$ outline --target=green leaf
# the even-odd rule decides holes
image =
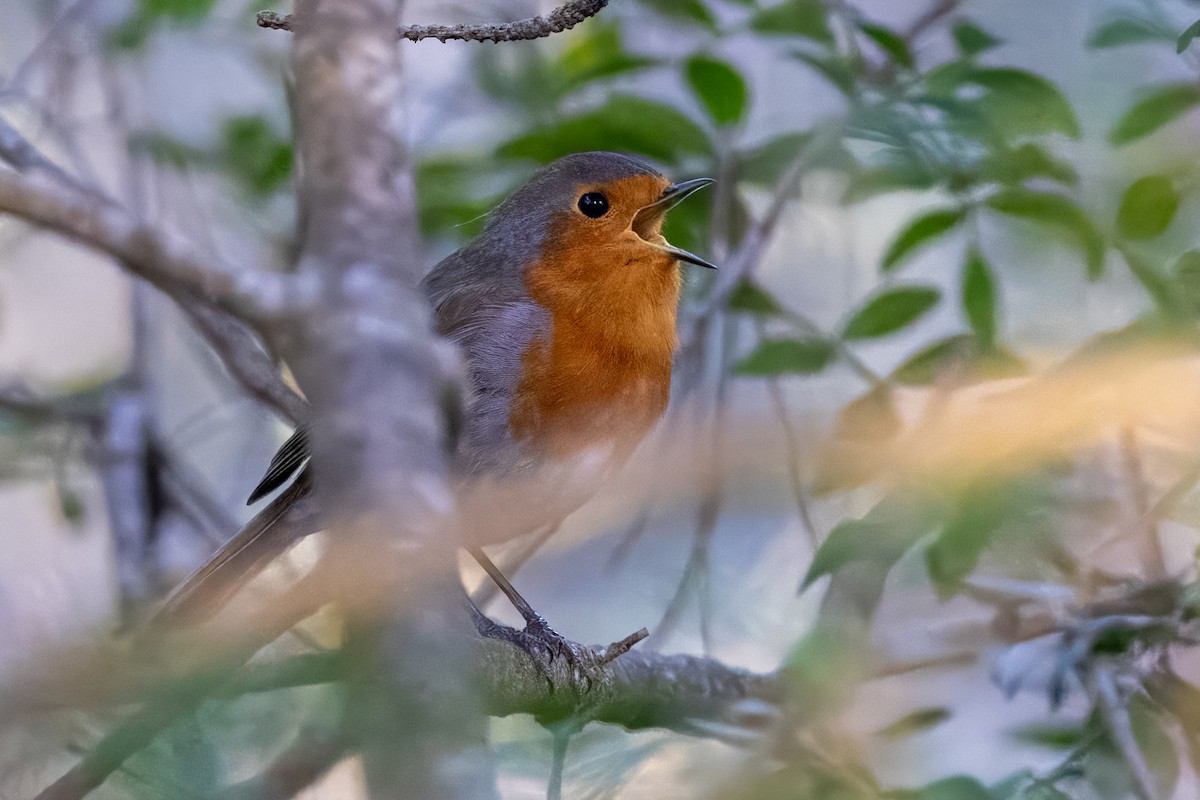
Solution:
[[[1192,42],[1200,33],[1200,19],[1187,27],[1179,36],[1177,40],[1177,54],[1181,54],[1190,46]]]
[[[699,24],[712,30],[716,25],[716,19],[702,0],[637,0],[643,5],[663,15]]]
[[[979,163],[979,176],[985,180],[1011,185],[1020,184],[1034,178],[1045,178],[1071,187],[1078,183],[1078,175],[1071,165],[1054,157],[1042,147],[1031,142],[1026,142],[1013,149],[1002,148],[989,152]]]
[[[1095,732],[1090,727],[1080,724],[1062,723],[1058,724],[1038,722],[1033,722],[1015,728],[1009,732],[1010,737],[1018,742],[1054,750],[1064,750],[1076,747]]]
[[[981,349],[989,350],[995,347],[997,308],[994,280],[989,266],[980,253],[973,249],[968,254],[963,268],[962,287],[962,301],[964,312]]]
[[[1174,278],[1179,287],[1179,291],[1193,310],[1200,311],[1200,250],[1190,250],[1181,255],[1174,265],[1172,272]]]
[[[909,68],[914,67],[914,62],[906,40],[895,32],[881,25],[861,21],[858,26],[863,33],[874,42],[897,64]]]
[[[987,200],[988,206],[998,212],[1044,224],[1053,225],[1064,229],[1073,236],[1085,257],[1088,277],[1093,280],[1102,274],[1104,264],[1105,242],[1087,215],[1071,200],[1061,195],[1013,188],[997,193]]]
[[[148,18],[167,18],[192,22],[203,20],[211,11],[217,0],[139,0],[139,11]]]
[[[1170,178],[1164,175],[1145,176],[1134,182],[1123,194],[1117,216],[1117,228],[1121,235],[1131,239],[1150,239],[1161,235],[1170,225],[1179,207],[1179,197]]]
[[[253,196],[262,197],[277,191],[290,179],[293,161],[293,148],[290,141],[276,133],[267,119],[259,114],[229,118],[222,126],[222,152],[228,172],[236,180]]]
[[[804,589],[823,576],[836,573],[848,565],[857,562],[865,562],[876,567],[885,575],[892,567],[932,525],[931,509],[913,497],[911,487],[885,497],[861,519],[844,521],[837,525],[820,544],[800,587]]]
[[[1131,16],[1123,16],[1104,23],[1092,31],[1087,41],[1087,47],[1091,49],[1101,49],[1154,41],[1170,40],[1174,38],[1171,31],[1163,29],[1151,21]]]
[[[874,297],[854,313],[843,329],[843,339],[850,340],[880,337],[893,333],[910,324],[930,310],[940,300],[940,292],[936,287],[920,286],[909,286],[886,291]]]
[[[595,81],[646,69],[661,64],[657,59],[632,55],[625,51],[619,29],[615,24],[597,24],[580,28],[580,33],[567,38],[567,43],[553,71],[561,86],[558,93],[564,95]]]
[[[1110,132],[1109,140],[1115,147],[1127,144],[1150,134],[1184,114],[1200,103],[1200,86],[1193,83],[1179,83],[1161,87],[1137,103],[1125,113]]]
[[[422,232],[428,235],[451,233],[457,238],[465,238],[475,235],[482,229],[486,213],[498,203],[500,199],[490,194],[479,194],[480,175],[486,167],[482,159],[475,156],[446,154],[426,158],[417,165],[414,175],[420,227]]]
[[[745,182],[773,186],[788,167],[800,154],[803,149],[812,139],[812,134],[808,132],[785,133],[739,155],[738,168],[738,179]]]
[[[853,60],[848,57],[836,54],[828,55],[816,55],[802,50],[791,53],[792,57],[803,62],[813,69],[816,73],[827,80],[840,92],[848,98],[854,97],[858,90],[858,78]]]
[[[952,35],[961,54],[968,58],[995,47],[1002,43],[999,39],[973,23],[963,21],[955,24],[952,30]]]
[[[960,775],[942,779],[929,784],[921,788],[917,795],[917,800],[994,800],[988,791],[976,778]]]
[[[915,219],[903,230],[896,237],[885,253],[882,260],[882,269],[886,271],[893,269],[920,247],[945,234],[958,225],[964,218],[964,209],[939,209],[925,214]]]
[[[686,61],[686,74],[690,87],[702,104],[712,120],[718,125],[728,125],[740,122],[745,112],[747,101],[747,85],[741,74],[726,62],[703,56],[695,56]]]
[[[834,432],[834,438],[867,443],[884,441],[892,438],[901,431],[902,423],[895,407],[893,393],[887,385],[882,383],[844,406],[839,413]]]
[[[958,369],[966,372],[976,352],[974,337],[966,334],[958,334],[937,341],[924,348],[906,361],[893,372],[891,377],[895,382],[905,385],[930,385],[944,372],[951,369]]]
[[[771,295],[748,279],[738,284],[730,294],[726,303],[728,310],[760,316],[775,316],[785,313],[783,308]]]
[[[927,570],[931,581],[940,596],[945,598],[957,592],[963,579],[973,571],[981,554],[991,543],[993,537],[1001,527],[1010,508],[1005,493],[989,489],[969,491],[959,501],[956,509],[925,553]]]
[[[1079,123],[1069,102],[1055,84],[1043,77],[1028,71],[1014,68],[994,68],[970,67],[962,73],[960,83],[979,86],[987,90],[987,95],[979,100],[978,104],[1002,133],[1009,137],[1016,137],[1058,132],[1075,139],[1081,136]]]
[[[736,364],[733,370],[735,374],[747,376],[773,376],[789,374],[812,374],[822,371],[832,360],[835,352],[832,342],[823,339],[810,338],[804,339],[769,340],[761,343],[751,354]]]
[[[179,140],[167,134],[154,131],[138,131],[130,134],[127,144],[130,154],[147,156],[160,166],[184,170],[188,165],[206,161],[211,162],[211,155],[203,150]]]
[[[686,155],[707,155],[711,149],[706,133],[690,119],[668,104],[626,95],[613,95],[603,107],[563,118],[553,123],[540,126],[501,145],[496,152],[504,158],[525,158],[545,163],[571,153],[592,150],[622,150],[643,155],[670,163],[676,163]]]
[[[833,37],[828,21],[826,7],[818,0],[787,0],[783,2],[760,10],[751,18],[751,29],[760,33],[774,35],[797,35],[812,39],[823,44],[833,44]]]
[[[946,707],[930,707],[916,710],[905,715],[879,731],[879,735],[894,739],[907,737],[924,732],[950,719],[952,712]]]

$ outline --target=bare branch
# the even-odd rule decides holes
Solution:
[[[148,281],[172,297],[207,298],[250,320],[268,318],[284,310],[294,310],[300,297],[295,296],[296,281],[293,277],[258,271],[238,270],[201,257],[183,242],[170,240],[105,200],[95,196],[84,196],[53,181],[12,171],[0,171],[0,211],[47,228],[115,258],[130,272]]]
[[[449,40],[505,42],[539,39],[567,30],[595,15],[608,4],[608,0],[574,0],[555,9],[548,14],[505,23],[489,25],[418,25],[402,26],[397,30],[398,38],[416,42],[426,39],[437,39],[443,43]],[[294,30],[296,23],[294,15],[284,16],[272,11],[262,11],[257,15],[257,24],[264,28],[289,31]]]

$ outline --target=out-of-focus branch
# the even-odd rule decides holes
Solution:
[[[178,719],[191,713],[209,696],[231,682],[237,671],[253,654],[315,611],[324,597],[316,588],[323,578],[317,575],[309,575],[245,625],[243,630],[250,631],[239,641],[228,645],[224,655],[200,676],[173,692],[166,692],[138,710],[87,752],[76,765],[37,795],[34,800],[80,800],[100,785],[128,759],[145,747],[164,729]]]
[[[148,568],[151,562],[149,546],[154,525],[149,482],[154,479],[150,467],[149,411],[145,393],[137,390],[121,389],[114,392],[107,405],[104,421],[103,444],[98,466],[105,494],[114,548],[114,557],[122,620],[127,623],[133,620],[133,613],[150,597],[152,590]]]
[[[10,164],[23,173],[40,172],[66,187],[70,187],[83,194],[99,197],[102,193],[95,187],[89,186],[78,180],[45,156],[16,129],[4,119],[0,117],[0,159]]]
[[[238,270],[202,257],[185,244],[147,226],[101,197],[82,194],[53,180],[14,171],[0,171],[0,211],[51,230],[114,257],[130,272],[146,280],[170,296],[210,300],[248,319],[263,319],[304,307],[305,299],[298,278],[257,270]]]
[[[432,38],[444,42],[449,40],[505,42],[539,39],[570,29],[596,14],[607,5],[609,0],[574,0],[555,9],[548,14],[500,24],[452,25],[442,25],[438,24],[401,26],[397,32],[399,38],[415,42]],[[290,31],[294,30],[296,23],[295,15],[280,15],[276,12],[264,11],[258,13],[257,22],[260,27]]]
[[[471,626],[463,607],[455,550],[459,529],[448,520],[454,509],[442,399],[450,379],[430,326],[430,309],[418,285],[422,273],[412,174],[404,145],[401,52],[393,40],[402,0],[301,0],[292,51],[298,143],[301,271],[313,275],[322,289],[310,314],[294,319],[282,338],[285,356],[321,423],[311,430],[315,495],[334,535],[324,558],[341,577],[337,599],[349,616],[348,646],[357,667],[348,679],[350,710],[359,736],[368,791],[373,796],[444,797],[495,797],[495,777],[487,745],[487,720],[470,658]],[[364,579],[379,582],[380,592],[363,592]]]
[[[258,339],[241,321],[219,309],[200,302],[186,302],[181,304],[182,311],[216,352],[221,362],[238,384],[251,396],[271,409],[282,418],[296,426],[309,418],[308,403],[283,382],[276,364],[259,343]]]
[[[317,781],[346,754],[347,743],[344,737],[332,732],[306,730],[301,732],[288,748],[281,754],[263,771],[216,794],[217,800],[287,800]]]
[[[228,372],[249,394],[262,402],[288,421],[297,424],[308,417],[307,403],[281,380],[275,363],[260,345],[257,338],[242,321],[217,308],[188,295],[171,295],[198,331],[217,353]],[[22,172],[42,173],[68,189],[97,199],[116,208],[120,205],[95,186],[80,181],[49,159],[5,120],[0,117],[0,158]]]

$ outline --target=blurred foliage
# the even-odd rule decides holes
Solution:
[[[1197,614],[1195,570],[1170,578],[1133,565],[1114,575],[1072,550],[1072,530],[1142,541],[1165,519],[1197,531],[1194,489],[1200,478],[1200,455],[1178,443],[1166,468],[1149,475],[1140,419],[1101,414],[1106,446],[1079,451],[1070,435],[1008,465],[1003,440],[978,433],[982,453],[1002,466],[984,474],[967,463],[947,479],[920,474],[918,458],[946,444],[935,437],[950,408],[1024,387],[1054,387],[1114,353],[1129,356],[1106,380],[1140,386],[1128,366],[1147,352],[1194,360],[1200,349],[1200,243],[1186,221],[1197,200],[1199,154],[1186,121],[1200,103],[1195,4],[1180,0],[1121,0],[1097,5],[1085,40],[1061,44],[1119,58],[1125,47],[1163,56],[1166,76],[1140,88],[1111,119],[1088,119],[1054,80],[1008,58],[1003,41],[959,3],[935,3],[909,28],[888,26],[841,0],[638,0],[634,10],[611,6],[595,19],[550,40],[471,50],[473,85],[492,106],[495,136],[471,149],[420,153],[415,175],[421,228],[427,236],[455,245],[478,232],[488,211],[538,165],[580,150],[616,150],[648,157],[676,179],[717,175],[719,187],[671,212],[663,233],[681,247],[736,262],[772,200],[782,200],[815,173],[832,180],[847,208],[892,197],[913,208],[881,252],[875,285],[850,301],[837,325],[819,325],[750,266],[723,296],[713,276],[690,276],[687,312],[725,311],[729,334],[709,360],[728,367],[719,378],[759,386],[845,374],[858,384],[834,417],[801,495],[836,496],[864,512],[830,525],[801,574],[801,591],[828,584],[830,598],[851,598],[793,647],[782,668],[790,694],[767,759],[753,759],[722,796],[745,798],[894,798],[898,800],[1055,800],[1066,797],[1168,796],[1178,783],[1183,758],[1200,771],[1200,689],[1174,673],[1170,655],[1195,641],[1184,628]],[[921,787],[881,787],[858,744],[848,744],[837,715],[860,683],[873,679],[869,631],[899,563],[918,563],[936,600],[958,599],[987,609],[997,647],[996,690],[1038,692],[1053,709],[1072,698],[1076,714],[1011,731],[1013,739],[1063,756],[1050,770],[1024,770],[992,785],[945,765],[945,775]],[[1005,301],[1054,242],[1071,252],[1081,281],[1129,281],[1139,316],[1110,330],[1081,332],[1076,352],[1042,369],[1006,326]],[[207,140],[184,141],[152,129],[133,135],[128,148],[168,170],[202,170],[222,177],[245,201],[260,202],[289,193],[293,154],[290,135],[269,113],[228,116]],[[218,786],[219,751],[253,744],[223,740],[237,725],[221,716],[270,711],[240,700],[210,709],[138,759],[170,774],[138,779],[157,794],[206,793]],[[797,129],[759,130],[764,94],[740,57],[746,47],[764,52],[832,88],[841,105],[826,118]],[[205,23],[212,0],[139,0],[106,35],[111,58],[136,59],[158,33]],[[1072,425],[1077,394],[1030,391],[1021,414],[981,413],[976,429]],[[919,737],[954,718],[949,703],[909,711],[875,733],[888,739]],[[16,441],[43,422],[23,409],[8,410],[0,425]],[[639,34],[649,20],[671,32],[674,56],[650,51]],[[1124,522],[1096,494],[1146,496]],[[1112,180],[1082,177],[1097,148],[1111,158]],[[912,274],[938,258],[955,267],[949,280]],[[69,519],[81,513],[77,496],[60,479],[59,502]],[[887,370],[868,357],[880,343],[902,349]],[[276,743],[301,723],[270,719]],[[1029,243],[1022,265],[1000,241]],[[1097,461],[1116,476],[1095,489]]]

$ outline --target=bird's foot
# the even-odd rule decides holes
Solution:
[[[565,667],[574,683],[587,692],[598,679],[602,667],[591,648],[572,642],[557,632],[540,615],[532,614],[526,621],[526,625],[517,635],[517,644],[549,673],[555,668],[556,660],[561,670]]]

